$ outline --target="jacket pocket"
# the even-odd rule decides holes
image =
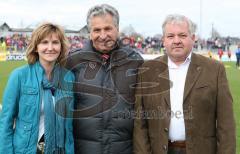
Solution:
[[[37,96],[39,90],[38,89],[34,87],[26,86],[23,85],[21,90],[22,94],[20,99],[20,103],[21,102],[27,105],[34,105],[36,104]]]
[[[24,121],[18,119],[16,122],[16,126],[15,128],[13,140],[14,152],[17,153],[26,153],[26,150],[28,147],[31,135],[32,125],[32,123],[28,123]]]
[[[205,89],[209,87],[209,85],[205,84],[201,85],[196,86],[196,89]]]

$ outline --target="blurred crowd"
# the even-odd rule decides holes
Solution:
[[[22,34],[15,34],[11,36],[1,37],[0,40],[0,51],[4,51],[7,52],[5,51],[14,52],[12,51],[24,52],[28,43],[29,39],[29,36]]]
[[[27,45],[30,39],[30,36],[22,34],[15,34],[11,36],[1,37],[0,38],[0,51],[5,52],[24,52],[26,51]],[[77,48],[82,48],[86,40],[86,39],[83,38],[78,36],[70,36],[68,37],[67,37],[69,41],[70,45],[70,50]]]
[[[120,37],[120,40],[123,46],[124,45],[129,46],[136,49],[143,54],[163,54],[164,52],[164,48],[161,40],[161,36],[155,37],[130,36],[126,36],[124,35]],[[19,52],[25,52],[28,43],[30,38],[30,36],[25,34],[14,34],[11,36],[0,37],[0,51]],[[215,39],[210,38],[206,40],[203,40],[199,39],[195,42],[194,49],[196,51],[201,50],[205,50],[217,53],[220,49],[221,50],[228,52],[231,50],[229,48],[232,43],[232,42],[229,37],[225,38],[213,38]],[[70,50],[76,49],[77,48],[83,48],[84,45],[87,39],[79,36],[68,36],[68,38],[70,45]]]

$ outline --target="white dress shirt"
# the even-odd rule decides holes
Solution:
[[[169,131],[169,140],[174,141],[183,141],[186,139],[185,132],[184,114],[183,109],[183,99],[185,83],[186,77],[190,62],[191,62],[191,52],[187,58],[186,58],[185,62],[179,65],[176,65],[169,57],[168,59],[168,63],[169,77],[172,82],[173,83],[171,89],[170,87],[170,92],[171,112],[171,117]]]
[[[39,143],[39,139],[40,140],[44,133],[44,101],[42,100],[40,112],[40,117],[39,126],[39,130],[38,141]]]

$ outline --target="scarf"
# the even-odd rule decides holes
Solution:
[[[55,111],[55,96],[56,89],[58,86],[59,81],[60,69],[59,67],[55,67],[52,74],[53,74],[53,78],[52,82],[49,81],[45,75],[44,76],[42,81],[43,93],[44,113],[44,140],[45,144],[44,151],[46,154],[50,154],[54,153],[55,150],[59,148],[64,148],[64,120],[60,120]]]

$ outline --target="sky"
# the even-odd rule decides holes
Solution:
[[[222,36],[240,37],[240,0],[0,0],[0,23],[6,22],[10,27],[15,28],[34,27],[40,23],[46,21],[54,22],[63,26],[68,29],[77,30],[81,29],[86,23],[86,17],[88,9],[97,4],[107,3],[115,7],[119,11],[120,17],[120,31],[126,27],[131,25],[135,30],[135,31],[144,35],[145,36],[153,36],[157,34],[162,34],[162,24],[166,16],[170,14],[181,14],[187,16],[197,24],[197,35],[203,38],[208,38],[211,34],[212,28],[216,29],[220,34]]]

